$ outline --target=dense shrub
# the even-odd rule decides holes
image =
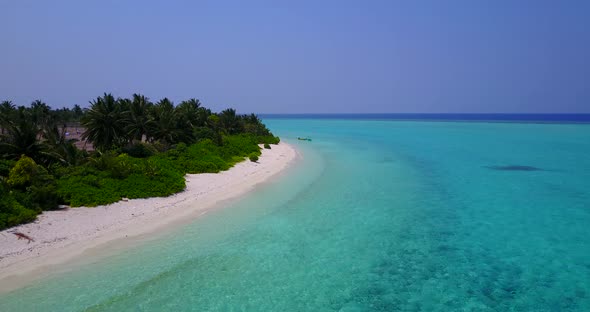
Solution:
[[[110,178],[107,173],[99,173],[98,175],[90,174],[84,176],[74,175],[66,175],[57,181],[57,193],[64,202],[74,207],[81,206],[94,206],[116,202],[121,199],[122,196],[118,193],[114,184],[118,180]]]
[[[94,206],[112,203],[118,201],[123,197],[134,198],[140,198],[160,196],[167,196],[183,190],[185,186],[184,175],[170,160],[154,156],[148,159],[132,158],[124,153],[116,157],[117,162],[112,162],[113,168],[124,170],[124,174],[113,175],[112,168],[106,171],[98,171],[90,165],[86,168],[77,168],[62,176],[58,181],[57,193],[65,203],[75,207],[80,206]]]
[[[257,136],[256,138],[259,144],[278,144],[280,141],[280,139],[281,138],[270,135],[265,135],[267,136]]]
[[[115,167],[117,162],[116,157],[117,155],[113,152],[108,152],[104,153],[98,153],[91,157],[89,159],[88,165],[92,166],[94,168],[99,171],[108,171]]]
[[[247,157],[256,163],[260,154],[260,137],[244,134],[223,137],[223,145],[218,145],[208,138],[191,145],[179,143],[169,150],[147,157],[142,151],[138,158],[124,152],[118,155],[113,152],[97,153],[82,165],[65,167],[57,166],[51,168],[57,178],[49,174],[46,169],[35,164],[33,160],[24,156],[10,169],[8,181],[13,189],[11,196],[3,196],[0,205],[0,228],[33,220],[38,211],[54,208],[58,203],[68,204],[74,207],[83,206],[95,206],[113,203],[124,197],[131,198],[140,198],[168,196],[181,191],[185,188],[184,175],[188,173],[214,173],[229,169],[236,163],[242,161]],[[133,153],[144,148],[134,150],[121,149]],[[11,164],[4,164],[5,168]]]
[[[127,154],[132,157],[141,158],[146,158],[151,156],[157,153],[157,149],[152,145],[147,143],[140,142],[140,143],[133,144],[122,148],[122,152]]]
[[[220,147],[222,156],[227,160],[229,160],[234,156],[246,157],[253,153],[260,155],[260,148],[257,141],[255,137],[248,135],[237,135],[224,138],[224,144]]]
[[[135,171],[139,169],[137,162],[126,154],[122,154],[117,156],[113,166],[109,171],[112,178],[119,179],[123,179],[127,177]]]
[[[19,203],[32,210],[38,211],[55,209],[59,202],[59,198],[56,193],[56,186],[54,177],[43,167],[36,164],[34,160],[28,157],[23,155],[16,163],[10,171],[8,179],[6,181],[7,185],[12,189],[12,195]]]
[[[15,161],[11,160],[0,160],[0,176],[7,177],[8,177],[10,170],[15,165]]]
[[[181,191],[185,189],[185,181],[183,175],[176,172],[165,172],[153,179],[141,174],[134,174],[121,181],[118,185],[121,193],[120,193],[122,197],[132,198],[161,197],[168,196]]]
[[[214,141],[217,139],[218,135],[213,129],[206,127],[198,127],[194,129],[193,134],[197,142],[200,141],[205,140],[209,140]]]
[[[218,146],[209,139],[203,140],[184,149],[175,148],[167,152],[166,156],[175,160],[178,170],[187,173],[213,173],[229,169],[235,164],[251,153],[259,153],[259,148],[256,143],[255,139],[250,136],[228,136],[224,138],[222,146]]]
[[[57,185],[53,179],[49,179],[41,183],[36,183],[29,188],[29,192],[32,204],[30,207],[40,210],[49,210],[56,209],[60,201],[59,197],[57,194]]]
[[[264,143],[264,148],[267,149],[271,149],[271,147],[268,143]]]
[[[7,183],[11,188],[22,189],[24,190],[26,187],[30,186],[33,180],[34,175],[36,174],[37,166],[34,160],[31,158],[23,155],[16,163],[9,173]]]
[[[26,208],[15,199],[13,195],[8,192],[4,187],[0,185],[0,229],[6,228],[33,221],[38,213],[37,211],[30,209]]]

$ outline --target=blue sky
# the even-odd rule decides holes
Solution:
[[[0,1],[0,100],[9,99],[18,104],[28,104],[39,97],[53,107],[83,105],[106,91],[122,97],[141,92],[155,101],[165,96],[175,101],[196,97],[215,110],[233,106],[241,112],[280,113],[477,112],[590,112],[590,1],[262,1]]]

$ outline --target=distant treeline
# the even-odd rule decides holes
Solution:
[[[34,220],[39,212],[56,208],[62,204],[76,206],[91,206],[115,202],[124,197],[135,198],[170,195],[184,189],[184,174],[189,173],[215,172],[226,170],[246,157],[256,160],[260,152],[259,144],[275,144],[279,141],[254,114],[239,116],[233,108],[216,113],[202,106],[200,100],[192,99],[181,102],[176,106],[166,98],[154,103],[143,95],[135,94],[130,98],[116,98],[108,93],[92,101],[89,109],[83,109],[77,105],[72,109],[54,109],[40,101],[35,101],[28,107],[15,105],[9,101],[0,102],[0,229]],[[78,138],[92,144],[93,149],[89,151],[76,148]],[[77,136],[68,134],[68,126],[73,123],[80,125],[81,133]]]

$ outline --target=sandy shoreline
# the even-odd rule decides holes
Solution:
[[[130,239],[135,236],[147,234],[163,228],[167,225],[183,220],[191,220],[216,207],[218,203],[243,195],[259,184],[278,174],[289,166],[298,156],[297,151],[291,146],[285,143],[273,146],[270,150],[264,149],[258,163],[247,161],[241,162],[229,170],[216,174],[208,174],[186,175],[186,191],[168,197],[158,198],[136,199],[93,208],[74,208],[63,211],[46,211],[33,223],[23,225],[0,232],[0,291],[6,291],[20,287],[27,281],[33,279],[36,272],[40,272],[45,268],[72,260],[86,251],[116,240]],[[12,232],[21,232],[33,238],[34,242],[19,240]]]

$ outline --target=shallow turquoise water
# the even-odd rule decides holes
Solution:
[[[271,129],[303,151],[304,159],[288,173],[241,200],[224,204],[225,208],[159,238],[70,272],[56,275],[14,292],[0,296],[0,311],[436,311],[590,311],[590,125],[493,123],[413,122],[342,120],[274,120],[266,120]],[[510,165],[537,167],[537,171],[496,170],[492,167]],[[296,136],[313,136],[313,142],[298,142]]]

